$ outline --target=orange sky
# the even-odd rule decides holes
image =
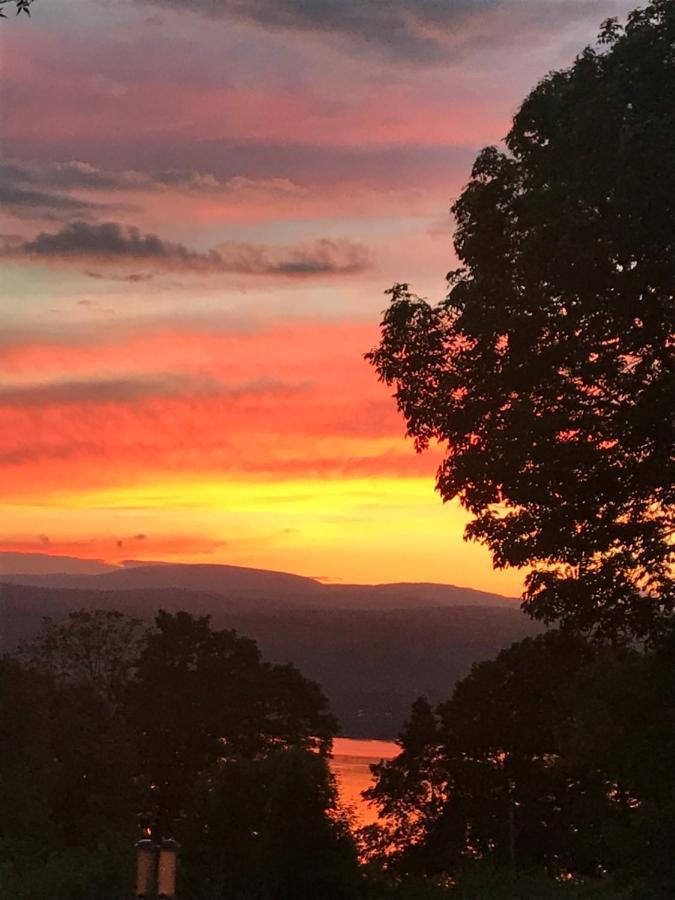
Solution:
[[[3,212],[0,218],[4,295],[0,303],[0,549],[96,558],[220,562],[286,570],[336,581],[436,580],[518,595],[523,573],[493,572],[487,552],[461,539],[467,518],[455,504],[443,505],[433,487],[440,450],[416,457],[391,398],[362,359],[377,339],[385,288],[404,280],[435,299],[443,296],[445,272],[453,265],[448,206],[466,181],[477,149],[501,138],[520,99],[546,70],[568,63],[605,15],[624,12],[623,0],[543,0],[534,5],[515,0],[436,5],[417,0],[394,0],[384,21],[378,3],[347,0],[334,19],[329,7],[269,0],[253,5],[196,2],[177,11],[174,0],[139,0],[134,5],[74,1],[36,5],[33,16],[2,27]]]

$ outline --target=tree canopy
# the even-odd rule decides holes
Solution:
[[[326,758],[319,754],[296,748],[275,751],[258,759],[224,760],[198,781],[192,797],[193,813],[189,815],[181,839],[184,850],[197,864],[185,880],[196,900],[201,900],[215,886],[220,897],[255,897],[264,900],[304,900],[311,897],[345,900],[356,896],[358,880],[355,846],[345,818],[340,812],[334,779],[330,774]]]
[[[0,0],[0,17],[6,18],[5,7],[12,5],[16,11],[16,15],[23,13],[30,17],[30,8],[34,0]]]
[[[671,841],[675,832],[675,798],[671,762],[675,736],[675,656],[665,648],[651,655],[624,648],[599,648],[565,632],[554,631],[513,645],[494,660],[475,665],[470,675],[457,685],[450,699],[434,709],[422,699],[414,706],[409,723],[399,737],[400,755],[373,768],[377,783],[366,794],[386,817],[369,842],[396,870],[428,875],[460,872],[471,859],[527,869],[545,869],[555,876],[578,879],[616,877],[623,885],[634,879],[653,878],[648,897],[660,896],[654,886],[667,885],[666,897],[675,884]]]
[[[21,900],[109,900],[128,890],[134,842],[146,826],[158,838],[171,834],[183,844],[180,897],[222,897],[231,887],[262,900],[289,900],[301,896],[351,897],[357,883],[356,847],[339,809],[327,758],[337,726],[319,687],[290,665],[274,665],[263,660],[255,642],[230,630],[213,630],[207,617],[159,612],[154,627],[141,633],[138,621],[115,611],[74,612],[62,622],[45,620],[41,634],[16,658],[0,658],[0,881],[9,896]]]
[[[612,19],[603,25],[598,48],[586,48],[570,69],[550,73],[523,102],[502,148],[485,148],[476,159],[469,183],[451,209],[457,222],[453,243],[460,265],[448,274],[449,296],[435,307],[414,295],[406,284],[395,285],[383,320],[380,345],[366,355],[384,382],[395,387],[395,399],[419,451],[438,441],[447,449],[436,477],[443,500],[457,498],[473,517],[466,534],[490,547],[495,566],[529,567],[523,605],[533,616],[610,637],[651,635],[673,611],[671,552],[673,484],[671,409],[673,390],[673,286],[675,282],[675,126],[674,3],[654,0],[630,14],[624,29]]]
[[[152,814],[149,819],[161,829],[174,830],[184,811],[195,778],[222,760],[257,759],[281,749],[305,749],[327,754],[338,726],[318,685],[304,678],[295,667],[270,664],[263,660],[255,642],[228,629],[212,630],[208,617],[195,617],[186,612],[157,614],[155,630],[149,631],[128,690],[128,717],[138,741],[143,779],[151,786]]]
[[[49,617],[44,617],[42,629],[33,642],[20,647],[20,656],[32,666],[48,672],[60,681],[87,683],[110,700],[119,700],[138,658],[142,633],[145,629],[140,619],[128,616],[115,610],[83,609],[69,614],[65,620],[55,621]]]

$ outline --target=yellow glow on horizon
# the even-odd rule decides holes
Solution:
[[[221,479],[217,480],[194,479],[158,482],[129,487],[118,487],[100,490],[68,490],[51,492],[49,496],[49,505],[64,503],[74,509],[185,508],[217,509],[228,508],[234,502],[241,511],[255,511],[261,508],[282,508],[290,504],[296,512],[321,514],[332,511],[353,509],[355,505],[378,504],[387,497],[406,505],[411,499],[435,497],[441,503],[428,477],[413,478],[387,477],[278,480],[245,479],[238,477],[234,480]]]
[[[133,559],[223,563],[281,570],[331,580],[370,583],[390,581],[437,581],[513,595],[520,594],[523,572],[494,572],[486,549],[462,539],[468,515],[456,502],[443,505],[429,478],[382,478],[263,480],[192,479],[156,482],[129,487],[51,493],[38,504],[32,499],[0,506],[0,517],[13,522],[13,533],[23,535],[29,550],[102,558],[109,561]],[[45,535],[51,542],[30,546],[36,535]]]

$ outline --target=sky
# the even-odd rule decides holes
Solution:
[[[450,204],[466,183],[478,149],[501,141],[520,102],[547,71],[569,65],[608,15],[622,16],[634,4],[619,0],[34,0],[32,16],[0,20],[0,168],[2,292],[0,298],[0,551],[74,556],[118,563],[127,560],[224,563],[280,570],[343,582],[436,581],[518,595],[524,572],[492,570],[489,552],[462,539],[468,515],[435,493],[434,478],[442,447],[417,456],[388,390],[362,358],[376,343],[387,287],[402,281],[433,301],[445,296],[445,274],[454,264]]]

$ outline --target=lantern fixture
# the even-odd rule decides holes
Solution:
[[[172,839],[166,839],[161,841],[159,847],[158,870],[158,897],[162,900],[171,900],[175,899],[176,887],[177,856],[180,848],[178,842]]]
[[[135,845],[136,853],[136,897],[140,900],[149,900],[153,895],[155,876],[157,845],[149,838],[140,839]]]
[[[158,844],[149,838],[140,839],[135,845],[136,853],[136,900],[175,900],[176,890],[177,856],[180,846],[174,839],[164,839]]]

